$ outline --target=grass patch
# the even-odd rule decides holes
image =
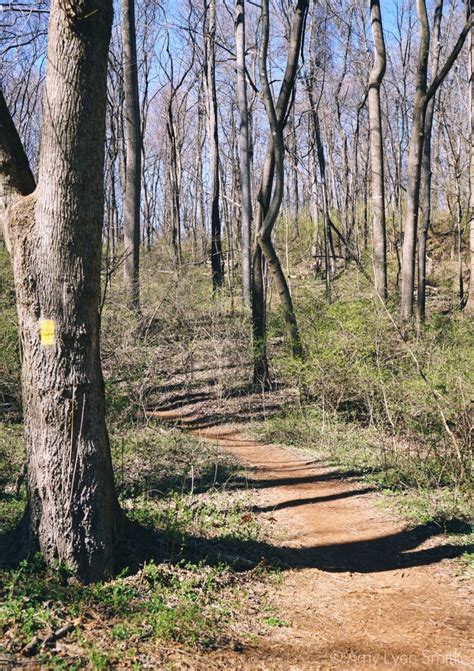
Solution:
[[[211,446],[173,429],[151,425],[112,434],[112,445],[121,503],[129,518],[149,530],[160,545],[158,553],[163,561],[148,560],[137,572],[126,570],[109,582],[85,586],[78,583],[66,566],[47,567],[39,555],[13,569],[0,569],[0,652],[9,659],[19,661],[29,657],[46,669],[90,669],[164,667],[170,650],[186,659],[195,658],[215,648],[238,647],[268,625],[259,611],[271,573],[267,570],[236,571],[233,564],[240,560],[237,552],[218,560],[189,559],[190,555],[206,556],[206,542],[217,542],[227,549],[231,542],[253,541],[262,537],[263,533],[251,508],[251,498],[242,484],[236,465]],[[2,462],[11,466],[4,474],[4,492],[0,498],[0,531],[5,532],[16,524],[25,506],[23,492],[17,497],[14,491],[14,480],[24,456],[19,426],[5,426],[2,433]],[[247,569],[256,565],[243,557]],[[199,541],[199,553],[194,547]]]
[[[0,631],[2,635],[2,653],[14,656],[21,653],[36,657],[47,668],[101,668],[136,663],[154,650],[156,641],[201,650],[227,645],[230,639],[232,622],[245,606],[252,578],[232,572],[227,566],[213,567],[183,563],[172,565],[148,563],[135,575],[121,576],[107,583],[85,586],[76,583],[65,567],[47,568],[37,556],[32,562],[22,562],[15,571],[1,573]],[[71,626],[66,635],[55,642],[48,638],[52,632],[60,631],[67,624]]]
[[[434,522],[445,526],[453,520],[471,521],[473,517],[473,504],[472,489],[465,485],[457,486],[443,484],[443,465],[437,456],[396,436],[392,436],[373,426],[362,426],[355,422],[343,421],[337,412],[323,413],[319,408],[307,407],[303,409],[294,409],[268,420],[255,430],[259,438],[268,442],[286,444],[308,450],[331,464],[341,466],[377,488],[385,494],[387,503],[398,510],[413,525]]]

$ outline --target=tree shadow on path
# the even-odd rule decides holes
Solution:
[[[440,543],[428,548],[419,548],[425,541],[444,534],[441,526],[431,523],[379,537],[362,540],[306,547],[277,546],[263,541],[228,538],[208,539],[184,535],[176,545],[180,550],[175,557],[165,556],[163,534],[136,525],[121,554],[123,567],[137,568],[146,561],[173,561],[185,560],[195,562],[204,561],[212,565],[226,563],[236,570],[249,570],[261,564],[272,565],[283,570],[311,568],[329,572],[376,573],[434,564],[446,559],[451,559],[473,550],[473,546],[465,544]],[[165,543],[169,549],[169,538]]]

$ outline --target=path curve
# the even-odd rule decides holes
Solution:
[[[288,626],[277,627],[240,653],[215,653],[210,668],[281,670],[336,670],[344,671],[426,669],[444,671],[455,669],[474,670],[474,616],[472,583],[454,575],[449,559],[460,554],[460,548],[451,545],[432,525],[410,530],[393,516],[375,506],[375,494],[354,478],[292,449],[259,444],[231,425],[196,429],[196,416],[181,410],[155,411],[154,415],[166,421],[172,421],[237,458],[249,470],[249,478],[256,489],[256,509],[275,529],[273,544],[277,553],[284,547],[283,559],[288,556],[288,564],[274,599],[281,617],[288,621]]]

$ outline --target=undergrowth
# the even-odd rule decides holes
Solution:
[[[414,509],[419,504],[420,518],[445,519],[455,516],[472,519],[473,459],[471,401],[473,390],[474,342],[472,336],[472,324],[461,314],[432,314],[419,333],[403,334],[390,310],[375,302],[363,280],[358,277],[359,297],[347,290],[352,277],[349,270],[336,286],[338,300],[327,304],[313,286],[300,289],[296,304],[301,331],[304,335],[306,354],[304,361],[295,361],[284,349],[278,356],[279,383],[297,389],[298,402],[267,421],[259,434],[270,441],[296,445],[317,451],[329,460],[366,473],[383,488],[398,492],[402,499],[410,494]],[[273,328],[277,331],[281,328],[278,310],[273,316]]]
[[[190,268],[177,276],[153,254],[144,257],[142,276],[142,314],[139,319],[125,307],[120,276],[113,279],[102,313],[102,357],[106,388],[107,413],[117,488],[128,517],[149,532],[158,557],[124,571],[106,584],[80,587],[65,565],[47,569],[39,558],[0,572],[1,628],[3,651],[13,657],[27,653],[45,668],[138,668],[165,663],[170,651],[238,645],[242,638],[254,636],[260,626],[284,626],[285,622],[269,608],[261,594],[266,580],[255,567],[259,562],[241,554],[266,534],[252,511],[250,497],[235,465],[206,443],[156,419],[161,407],[178,410],[185,402],[206,403],[206,413],[215,412],[214,422],[230,419],[217,413],[230,404],[232,421],[237,419],[232,398],[251,399],[240,413],[267,440],[306,449],[369,480],[387,493],[387,500],[415,523],[435,521],[449,529],[450,520],[472,520],[472,457],[470,405],[474,348],[469,322],[460,314],[432,313],[422,331],[402,336],[386,310],[374,300],[364,278],[351,267],[335,282],[331,305],[322,300],[322,281],[303,273],[291,282],[306,355],[304,361],[294,361],[283,342],[284,328],[279,307],[269,299],[269,348],[280,400],[248,395],[251,358],[249,315],[234,308],[238,300],[226,289],[213,296],[207,268]],[[0,400],[2,408],[0,431],[0,535],[15,527],[25,506],[25,490],[19,477],[24,459],[20,420],[19,360],[11,277],[2,257],[0,261],[0,344],[5,354],[1,364]],[[302,242],[291,260],[303,264],[308,253]],[[55,641],[54,634],[66,625],[69,629]]]
[[[76,582],[66,567],[47,568],[38,555],[33,560],[22,562],[16,570],[2,574],[0,617],[0,632],[3,636],[3,650],[11,655],[21,653],[27,658],[33,656],[44,669],[75,669],[140,668],[144,663],[148,669],[152,659],[157,659],[156,642],[204,650],[227,645],[234,634],[231,626],[236,614],[241,612],[252,581],[243,574],[236,574],[224,565],[210,567],[203,563],[197,565],[184,562],[174,565],[148,562],[134,575],[122,575],[106,583],[84,586]],[[68,632],[60,641],[48,640],[48,635],[68,626]]]
[[[262,529],[251,509],[252,501],[241,481],[236,465],[224,457],[213,447],[173,429],[151,425],[112,435],[112,448],[121,504],[130,520],[149,532],[155,559],[138,560],[142,568],[127,567],[110,582],[88,586],[80,585],[65,565],[47,567],[39,555],[13,568],[0,568],[0,651],[11,660],[32,658],[45,669],[68,669],[149,668],[164,663],[169,653],[187,655],[192,648],[196,656],[214,648],[237,647],[268,625],[258,611],[265,600],[266,583],[271,576],[267,569],[258,569],[258,562],[239,555],[240,544],[262,538]],[[0,499],[0,531],[4,533],[16,524],[25,506],[24,486],[17,497],[13,489],[13,480],[6,478],[6,490]],[[7,428],[3,435],[2,460],[22,458],[21,440],[16,429]],[[132,561],[144,553],[141,549],[125,547]],[[127,553],[119,559],[126,562]]]

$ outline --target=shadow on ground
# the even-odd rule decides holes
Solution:
[[[135,525],[129,539],[124,545],[120,555],[127,560],[122,562],[122,568],[136,569],[146,561],[174,561],[184,560],[195,562],[204,561],[212,565],[225,563],[237,570],[243,571],[252,569],[259,565],[275,566],[283,570],[309,568],[332,572],[371,573],[435,564],[445,559],[452,559],[474,549],[472,545],[464,544],[440,543],[427,549],[418,549],[421,544],[434,537],[443,535],[443,529],[435,524],[426,524],[407,530],[367,540],[300,548],[276,546],[260,541],[223,538],[209,540],[197,537],[187,536],[175,540],[174,545],[177,554],[171,555],[164,550],[170,548],[170,539],[157,532]]]

